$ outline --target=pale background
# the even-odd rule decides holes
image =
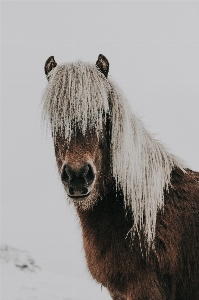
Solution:
[[[75,278],[88,278],[82,247],[81,232],[73,207],[68,205],[56,169],[52,142],[43,135],[40,126],[40,104],[42,92],[46,84],[43,67],[47,58],[53,54],[58,63],[79,59],[87,61],[96,62],[99,53],[105,54],[110,63],[110,74],[122,88],[128,99],[134,112],[141,117],[147,128],[174,153],[186,161],[188,166],[194,170],[199,171],[199,15],[199,2],[195,1],[81,1],[2,1],[2,59],[1,68],[2,98],[1,169],[2,192],[1,197],[1,241],[15,247],[30,251],[37,262],[43,269],[74,278],[74,289],[81,290],[81,286],[75,287]],[[96,285],[96,289],[100,291],[100,285]],[[101,298],[106,299],[105,291]],[[95,284],[91,279],[91,286]]]

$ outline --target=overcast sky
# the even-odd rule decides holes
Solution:
[[[133,110],[141,118],[148,129],[175,154],[185,160],[190,168],[199,172],[199,17],[199,2],[195,1],[80,1],[2,1],[2,103],[2,132],[1,144],[2,148],[1,175],[2,183],[1,212],[1,236],[2,242],[30,251],[38,262],[44,269],[68,276],[86,276],[80,229],[73,207],[68,205],[56,169],[53,147],[50,138],[45,139],[40,126],[40,104],[42,92],[46,84],[46,80],[43,68],[47,58],[53,54],[57,63],[80,59],[95,62],[100,52],[110,61],[110,75],[121,86],[129,101]]]

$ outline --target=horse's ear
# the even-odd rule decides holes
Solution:
[[[96,64],[97,66],[100,70],[105,76],[107,78],[109,70],[109,63],[107,59],[104,55],[100,54],[98,57],[98,61],[97,59]]]
[[[51,70],[57,66],[57,64],[54,59],[54,56],[51,56],[46,60],[44,68],[46,76],[47,76],[47,80],[48,78],[48,74]]]

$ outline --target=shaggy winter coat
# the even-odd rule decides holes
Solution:
[[[147,131],[138,117],[133,114],[123,93],[114,81],[108,78],[109,64],[107,59],[103,55],[99,55],[96,64],[84,63],[80,61],[58,65],[52,56],[46,61],[45,68],[48,83],[43,95],[43,119],[50,128],[54,142],[56,159],[59,173],[69,199],[75,206],[80,220],[86,259],[88,268],[94,279],[108,289],[112,298],[116,300],[172,300],[199,299],[199,173],[189,170],[180,159],[172,154]]]

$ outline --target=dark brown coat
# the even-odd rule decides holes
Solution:
[[[136,235],[132,246],[126,236],[128,231],[132,225],[132,217],[130,213],[126,216],[122,201],[120,199],[115,199],[115,192],[110,186],[110,192],[101,200],[96,204],[92,210],[86,211],[78,210],[78,214],[81,222],[84,246],[88,267],[94,279],[109,289],[113,299],[152,300],[170,300],[199,299],[199,185],[199,173],[189,170],[184,174],[181,170],[177,169],[173,171],[171,180],[172,188],[165,195],[165,202],[164,213],[159,212],[157,224],[155,247],[147,256],[142,252],[138,237]]]

